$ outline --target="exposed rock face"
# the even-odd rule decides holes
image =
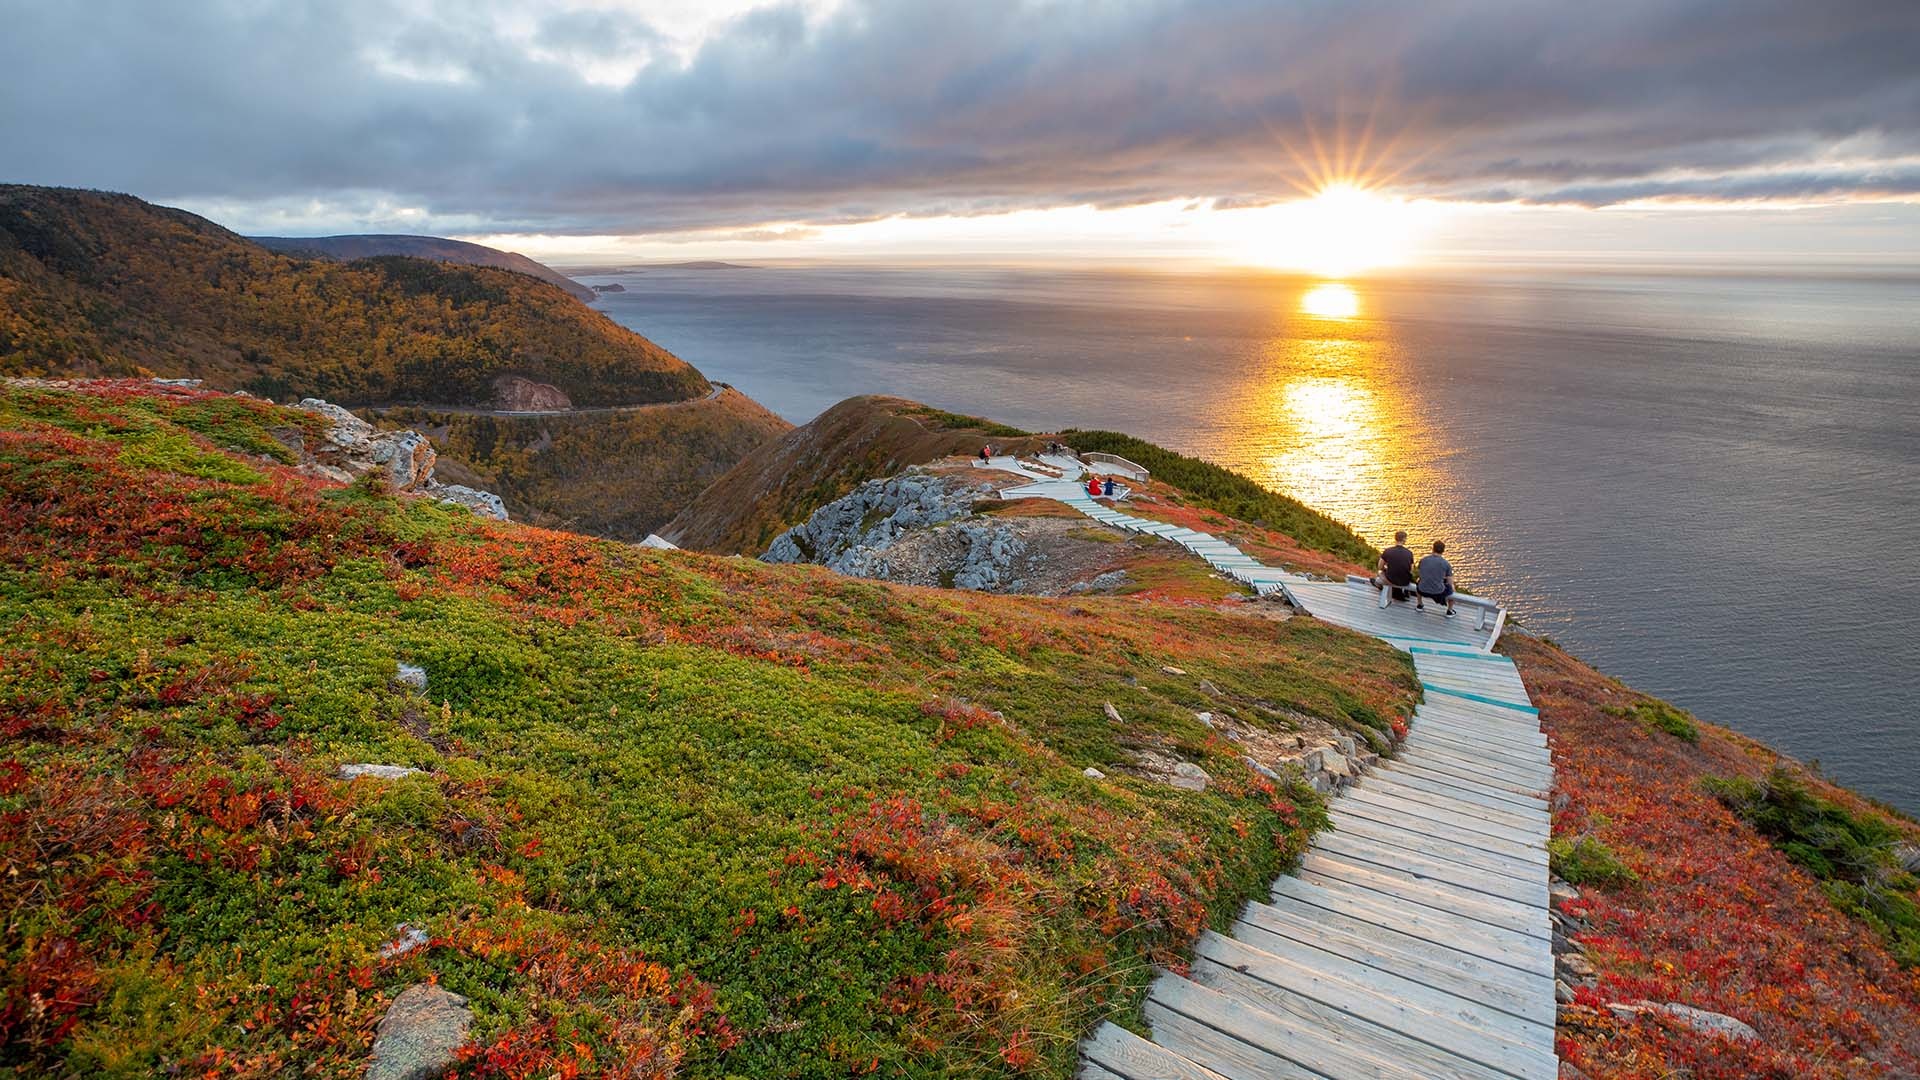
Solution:
[[[519,412],[564,411],[572,409],[573,405],[568,395],[557,386],[514,375],[502,375],[493,382],[494,395],[493,406],[497,410]]]
[[[413,430],[380,432],[374,426],[342,407],[314,398],[302,399],[297,408],[325,417],[330,426],[322,446],[304,448],[314,459],[313,471],[345,483],[364,473],[373,472],[382,475],[391,491],[410,492],[424,488],[430,480],[436,455],[426,437]]]
[[[426,493],[440,502],[464,507],[479,515],[505,521],[509,519],[508,512],[499,495],[458,484],[442,484],[435,481],[429,484]]]
[[[310,446],[301,430],[290,427],[274,431],[275,437],[301,457],[304,470],[345,484],[368,472],[380,475],[391,491],[426,495],[446,503],[463,506],[481,515],[507,521],[507,511],[499,496],[462,485],[441,483],[432,476],[436,455],[427,437],[414,430],[383,431],[346,409],[317,398],[302,399],[297,408],[324,417],[330,425],[319,446]]]
[[[472,1018],[465,998],[431,984],[417,984],[398,994],[378,1026],[365,1080],[436,1080],[456,1063],[455,1050],[465,1042]]]
[[[907,530],[932,526],[967,517],[981,492],[972,485],[921,472],[909,472],[891,478],[866,482],[844,497],[818,508],[804,524],[791,528],[776,538],[762,558],[775,563],[816,562],[847,575],[885,578],[884,551]]]

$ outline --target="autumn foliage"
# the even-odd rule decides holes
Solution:
[[[1804,1078],[1910,1076],[1920,1069],[1920,972],[1902,967],[1873,928],[1845,913],[1799,863],[1715,796],[1713,778],[1760,779],[1779,767],[1802,771],[1759,745],[1709,725],[1640,719],[1662,711],[1655,703],[1539,641],[1515,636],[1508,643],[1541,714],[1556,757],[1556,840],[1596,840],[1631,873],[1586,886],[1571,910],[1591,923],[1577,938],[1599,971],[1598,984],[1562,1010],[1559,1045],[1561,1057],[1591,1077]],[[1680,1003],[1736,1017],[1760,1032],[1758,1042],[1712,1038],[1659,1016],[1617,1017],[1607,1005],[1643,1001]],[[1803,783],[1913,839],[1920,830],[1812,776]]]
[[[276,432],[317,421],[258,401],[125,381],[69,388],[0,387],[0,902],[0,1071],[87,1076],[358,1076],[383,1009],[402,988],[432,979],[469,998],[476,1020],[459,1069],[472,1077],[1069,1074],[1079,1033],[1136,1006],[1154,962],[1177,963],[1184,944],[1266,886],[1322,818],[1311,791],[1276,789],[1194,711],[1229,706],[1255,724],[1303,714],[1355,731],[1406,713],[1414,687],[1406,661],[1380,644],[1324,626],[1114,599],[1039,600],[912,589],[483,521],[430,502],[303,476]],[[1199,761],[1216,781],[1200,794],[1129,774],[1139,748]],[[397,781],[338,779],[344,762],[404,764],[422,771]],[[424,695],[392,683],[401,660],[427,669]],[[383,955],[403,924],[426,931],[425,946]]]

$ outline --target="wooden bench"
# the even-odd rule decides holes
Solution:
[[[1495,601],[1455,591],[1452,600],[1456,607],[1474,608],[1477,613],[1476,629],[1490,629],[1498,622],[1503,612],[1501,606]],[[1357,585],[1373,589],[1372,578],[1365,576],[1348,574],[1346,578],[1349,585]]]

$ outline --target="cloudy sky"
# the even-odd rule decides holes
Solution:
[[[1693,256],[1717,253],[1898,260],[1920,251],[1920,4],[1910,0],[1618,0],[1581,2],[1186,0],[753,3],[748,0],[92,0],[0,0],[0,180],[110,188],[193,209],[244,232],[410,231],[473,236],[547,256],[1098,253],[1207,257],[1249,235],[1281,238],[1315,226],[1288,206],[1330,182],[1357,182],[1379,194],[1361,217],[1434,257],[1515,253]]]

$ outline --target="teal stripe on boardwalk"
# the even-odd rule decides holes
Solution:
[[[1534,707],[1488,696],[1464,691],[1450,689],[1423,682],[1422,686],[1424,690],[1437,693],[1510,709],[1537,716],[1539,711]]]
[[[1416,646],[1409,649],[1409,653],[1432,655],[1446,657],[1477,660],[1511,664],[1511,660],[1507,657],[1494,654],[1475,652],[1436,649]]]

